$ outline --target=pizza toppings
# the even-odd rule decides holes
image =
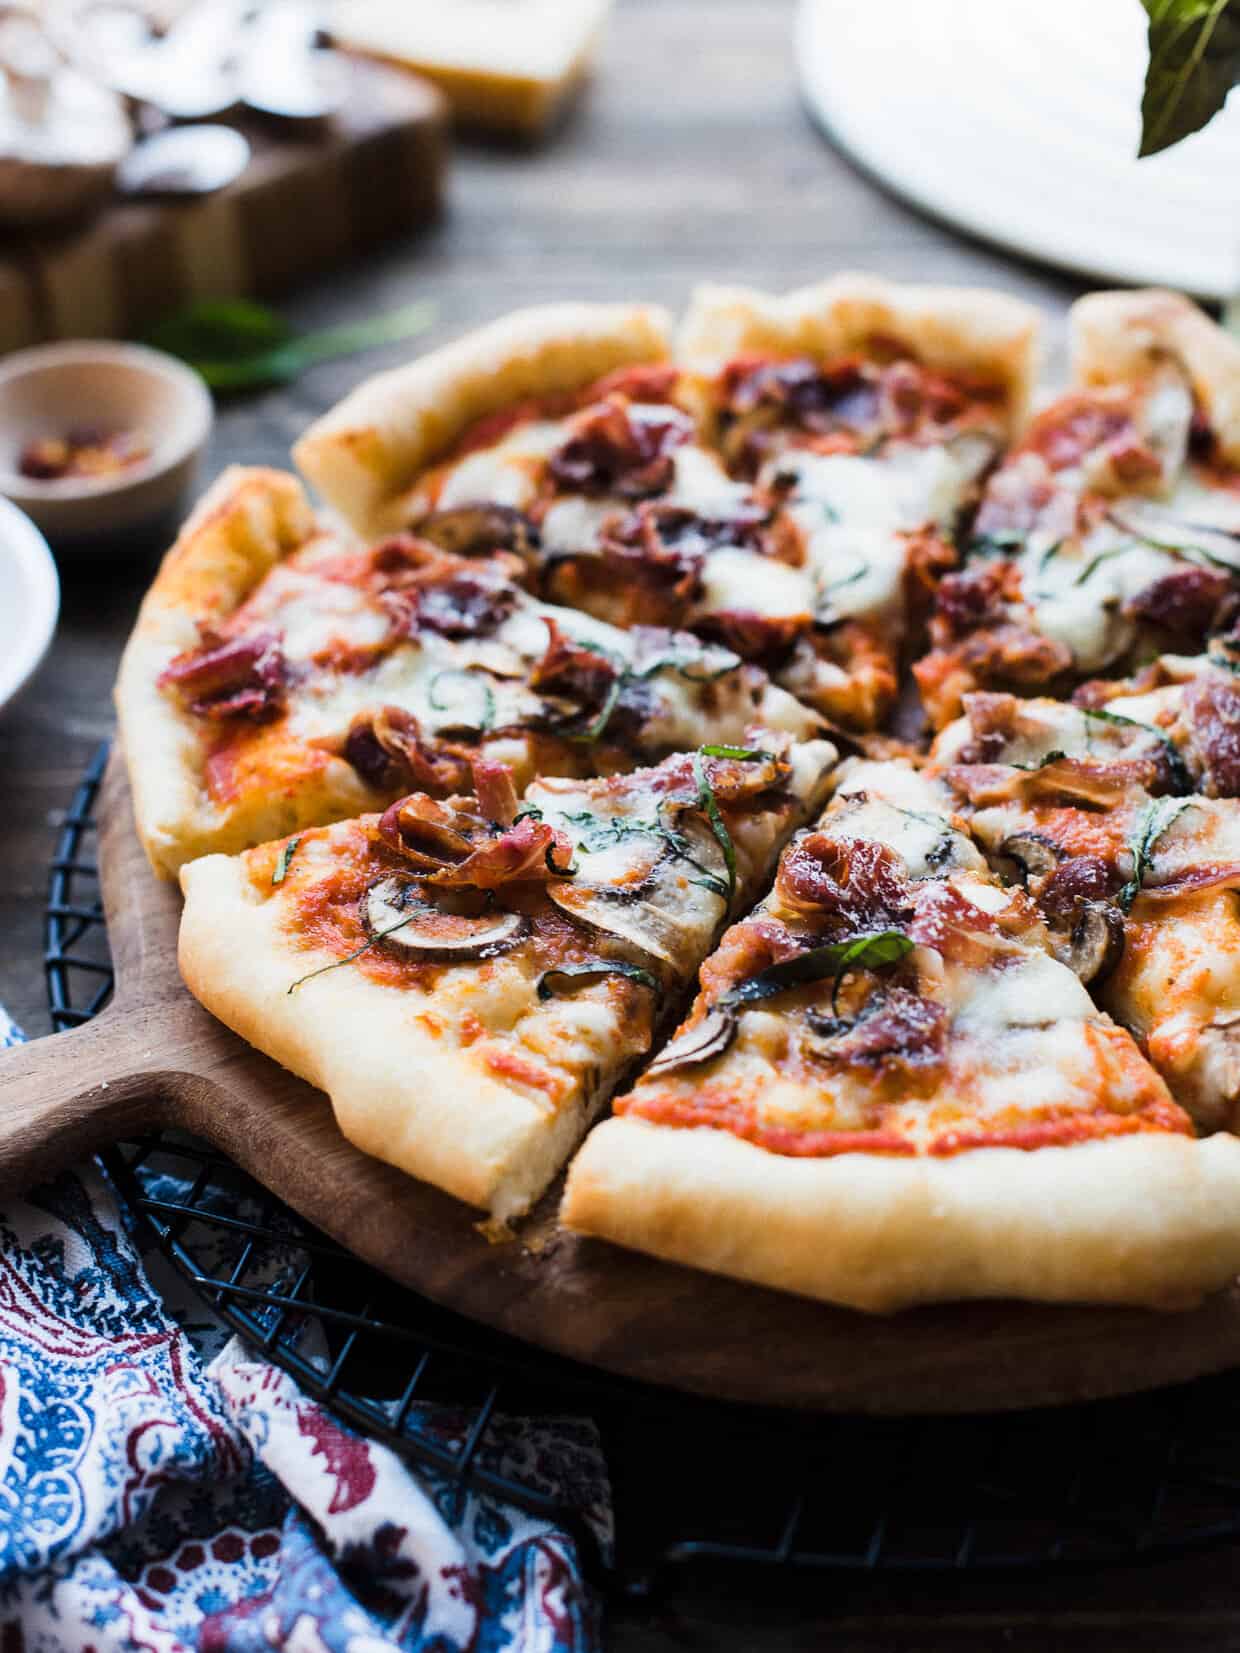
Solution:
[[[459,791],[468,783],[469,758],[425,738],[416,717],[399,706],[383,705],[355,715],[338,747],[340,754],[374,790],[385,792],[414,787],[440,796]],[[325,743],[329,750],[336,749],[335,743]]]
[[[173,691],[191,713],[213,720],[243,718],[259,721],[274,717],[283,709],[288,673],[279,638],[268,631],[235,638],[226,637],[208,627],[201,626],[202,647],[174,658],[157,680],[160,688]]]
[[[416,882],[393,875],[375,880],[363,897],[362,920],[370,939],[431,961],[454,962],[461,960],[491,958],[508,949],[528,932],[528,920],[519,913],[485,910],[475,915],[453,912],[427,900]]]
[[[508,883],[566,878],[572,876],[572,843],[565,835],[529,813],[505,827],[483,818],[471,808],[472,799],[459,798],[443,803],[416,793],[389,806],[375,827],[375,838],[401,857],[422,881],[438,886],[494,889]]]
[[[551,454],[547,466],[549,478],[559,488],[588,495],[639,499],[667,490],[674,476],[674,450],[692,437],[693,426],[688,417],[669,405],[630,404],[615,395],[590,408],[578,417],[567,440]]]
[[[428,513],[415,524],[415,535],[450,554],[463,557],[485,557],[501,551],[514,553],[524,560],[530,560],[536,555],[539,545],[538,531],[528,516],[512,506],[482,502],[466,504]]]
[[[990,387],[957,383],[906,358],[887,362],[852,356],[825,363],[804,357],[776,360],[754,357],[740,358],[727,366],[720,380],[721,443],[725,460],[734,474],[751,476],[790,438],[822,452],[864,452],[889,439],[931,442],[945,439],[992,415],[996,394]]]

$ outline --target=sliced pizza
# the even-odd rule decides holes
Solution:
[[[480,755],[512,766],[519,789],[536,774],[587,775],[613,772],[707,741],[737,744],[753,721],[802,739],[816,732],[820,719],[730,650],[663,628],[619,629],[535,599],[518,582],[513,557],[462,558],[408,533],[366,546],[317,522],[297,481],[278,472],[228,472],[205,498],[165,561],[146,600],[120,670],[118,701],[140,835],[156,868],[169,876],[186,860],[213,851],[231,852],[309,826],[378,808],[415,788],[443,796],[468,786],[471,760]]]
[[[528,1210],[619,1081],[644,1053],[726,921],[756,897],[783,842],[821,805],[835,749],[754,729],[752,748],[705,747],[633,773],[593,780],[539,779],[519,801],[508,770],[484,758],[474,762],[474,793],[437,799],[415,792],[378,814],[314,829],[234,856],[210,855],[182,869],[185,902],[179,956],[183,978],[205,1006],[252,1044],[329,1093],[342,1132],[358,1147],[506,1220]]]
[[[866,1310],[889,1310],[921,1301],[983,1297],[1168,1304],[1226,1284],[1240,1267],[1240,1142],[1223,1135],[1201,1141],[1129,1034],[1096,1008],[1075,973],[1052,955],[1045,925],[1030,894],[999,883],[953,817],[946,787],[895,762],[852,766],[824,817],[785,851],[773,890],[752,915],[733,926],[701,971],[701,992],[684,1026],[581,1149],[570,1171],[561,1218],[569,1228],[684,1263]]]
[[[767,666],[832,719],[854,729],[872,729],[894,700],[899,657],[910,617],[953,555],[947,540],[1023,411],[1032,369],[1036,318],[1025,305],[997,296],[843,277],[784,299],[707,288],[694,300],[683,336],[683,361],[635,360],[567,388],[562,371],[539,373],[521,352],[530,317],[521,315],[363,386],[309,432],[295,450],[301,467],[356,524],[404,528],[465,554],[517,550],[541,594],[619,625],[652,624],[696,630]],[[361,453],[379,455],[396,480],[378,510],[357,477]],[[563,357],[571,360],[576,309],[541,313],[542,347],[559,324]],[[478,364],[486,347],[494,354],[492,389],[482,396]],[[419,416],[437,394],[446,411],[430,433]]]
[[[917,633],[936,580],[955,562],[954,537],[986,474],[1023,418],[1036,365],[1038,321],[1035,311],[1011,297],[967,289],[903,286],[866,276],[844,275],[779,298],[745,289],[706,287],[695,296],[678,341],[690,379],[684,393],[731,475],[784,507],[783,543],[794,545],[800,607],[793,600],[793,572],[776,583],[737,563],[734,581],[716,583],[711,606],[726,615],[729,637],[769,629],[768,665],[780,654],[778,679],[848,728],[871,728],[884,718],[896,696],[900,661]]]
[[[1080,386],[1041,410],[985,489],[964,568],[943,578],[929,626],[933,650],[913,667],[931,722],[940,728],[959,714],[963,695],[976,688],[1060,696],[1096,673],[1129,670],[1158,652],[1195,653],[1234,624],[1240,605],[1240,344],[1177,294],[1091,294],[1073,308],[1074,358]]]
[[[1033,898],[1047,925],[1050,945],[1120,1023],[1131,1030],[1182,1106],[1205,1129],[1240,1126],[1240,801],[1189,793],[1186,758],[1159,725],[1116,713],[988,694],[966,697],[966,717],[943,733],[932,754],[941,783],[948,785],[997,871]]]

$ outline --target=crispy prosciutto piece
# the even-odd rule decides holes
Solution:
[[[1181,704],[1181,716],[1189,732],[1192,750],[1202,769],[1201,790],[1211,797],[1240,797],[1240,683],[1230,674],[1214,671],[1185,686]]]
[[[398,855],[420,881],[437,886],[489,890],[513,882],[543,882],[570,874],[573,846],[565,835],[529,814],[506,826],[484,818],[472,799],[459,797],[440,802],[420,793],[396,801],[384,812],[374,830],[377,840]],[[485,784],[494,785],[493,776]]]
[[[283,709],[288,670],[278,635],[267,630],[231,639],[206,626],[201,626],[202,647],[176,657],[158,678],[158,687],[173,691],[187,708],[197,715],[220,720],[237,717],[260,721],[274,717]]]
[[[442,742],[430,743],[424,739],[416,717],[397,706],[387,705],[355,715],[342,742],[330,745],[375,789],[390,792],[394,786],[411,785],[440,796],[459,791],[469,783],[469,757]]]
[[[659,408],[658,413],[637,414],[621,398],[613,396],[584,411],[567,441],[551,455],[547,466],[550,479],[561,489],[593,495],[640,499],[664,490],[673,482],[675,449],[691,439],[692,422],[671,406]]]

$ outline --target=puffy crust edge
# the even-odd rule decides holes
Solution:
[[[1221,327],[1184,295],[1161,288],[1130,291],[1102,291],[1079,298],[1069,313],[1073,377],[1082,385],[1141,382],[1171,360],[1185,375],[1217,436],[1225,460],[1240,465],[1240,341]]]
[[[820,1160],[782,1157],[716,1129],[663,1127],[635,1117],[610,1118],[590,1135],[571,1167],[560,1217],[565,1227],[676,1262],[873,1313],[922,1303],[983,1297],[1175,1307],[1227,1284],[1240,1272],[1240,1141],[1222,1134],[1201,1140],[1158,1132],[1033,1151],[994,1147],[932,1160],[851,1154]]]
[[[471,423],[524,398],[572,390],[625,365],[665,359],[669,349],[671,318],[658,306],[584,303],[552,304],[514,312],[441,348],[366,381],[311,426],[294,447],[294,458],[302,473],[356,529],[372,538],[406,526],[409,496],[418,478]]]
[[[872,275],[848,272],[779,296],[740,286],[706,284],[695,289],[677,337],[677,351],[701,378],[713,376],[727,359],[751,352],[806,353],[825,358],[861,349],[875,336],[899,340],[927,365],[939,371],[973,373],[1006,386],[1009,431],[1023,423],[1040,363],[1040,312],[1020,299],[990,289],[897,283]]]
[[[289,995],[289,985],[325,959],[293,948],[280,930],[278,902],[263,902],[250,889],[241,859],[211,854],[181,869],[185,900],[177,958],[186,986],[209,1011],[249,1043],[327,1094],[342,1134],[359,1149],[476,1206],[507,1216],[524,1210],[571,1151],[585,1126],[585,1110],[572,1104],[556,1111],[491,1077],[414,1020],[407,994],[345,969]],[[330,986],[329,1003],[314,988]]]
[[[315,533],[317,525],[304,490],[293,476],[272,469],[233,467],[223,473],[198,503],[163,562],[144,600],[120,664],[115,696],[138,836],[157,875],[173,878],[181,864],[211,848],[238,849],[316,820],[372,806],[374,800],[345,763],[328,764],[317,785],[290,799],[275,788],[226,813],[209,801],[202,783],[207,749],[200,726],[157,687],[158,676],[175,655],[198,645],[198,620],[222,620],[233,612],[268,571]]]

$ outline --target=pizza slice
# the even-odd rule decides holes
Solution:
[[[1077,302],[1072,317],[1077,388],[1041,410],[985,489],[964,568],[941,581],[930,622],[931,652],[913,668],[932,724],[941,728],[959,714],[963,695],[976,688],[1058,696],[1097,673],[1129,670],[1156,653],[1198,653],[1208,638],[1233,626],[1240,603],[1240,344],[1178,294],[1096,293]]]
[[[251,1043],[329,1094],[342,1132],[360,1148],[506,1220],[528,1210],[623,1075],[642,1056],[725,922],[754,899],[785,839],[821,804],[835,752],[826,741],[802,743],[755,728],[753,748],[704,747],[635,773],[595,780],[539,779],[519,802],[509,770],[486,759],[475,760],[473,792],[438,800],[416,792],[377,814],[311,830],[231,857],[212,855],[186,866],[179,960],[185,982],[205,1006]]]
[[[998,872],[1027,891],[1046,921],[1052,950],[1134,1036],[1180,1103],[1203,1129],[1240,1129],[1240,857],[1240,801],[1190,793],[1191,744],[1183,751],[1160,725],[1111,711],[1111,705],[1141,706],[1119,699],[1100,711],[992,694],[967,696],[965,718],[942,734],[931,757]]]
[[[803,739],[816,732],[820,719],[733,652],[663,628],[618,629],[533,598],[518,582],[519,565],[510,554],[466,559],[406,533],[366,546],[317,522],[297,481],[274,471],[228,472],[204,499],[166,559],[146,599],[120,671],[118,701],[140,835],[156,869],[169,876],[186,860],[214,850],[231,852],[298,829],[380,807],[415,788],[442,796],[465,788],[476,756],[510,764],[519,790],[537,773],[585,776],[633,767],[706,740],[736,744],[753,721]]]
[[[844,275],[778,298],[746,289],[706,287],[694,297],[678,343],[690,379],[684,394],[730,474],[782,506],[784,557],[795,565],[800,607],[793,600],[793,573],[781,574],[780,586],[735,560],[714,578],[708,602],[715,623],[733,643],[748,630],[769,640],[765,659],[783,684],[848,728],[872,728],[884,718],[896,696],[901,658],[918,635],[930,593],[955,559],[954,540],[960,520],[976,500],[981,482],[1023,418],[1036,366],[1038,317],[1028,305],[995,292],[895,284],[868,276]]]
[[[1240,1268],[1240,1141],[1221,1135],[1201,1141],[1129,1034],[1098,1010],[1073,972],[1052,956],[1045,925],[1027,892],[1000,884],[954,816],[944,784],[892,762],[852,765],[824,817],[788,847],[769,897],[728,932],[701,972],[701,990],[687,1022],[581,1149],[571,1168],[561,1217],[568,1228],[681,1262],[865,1310],[889,1310],[924,1301],[979,1297],[1170,1304],[1226,1284]]]
[[[405,528],[465,554],[518,550],[541,594],[618,625],[649,624],[692,629],[766,665],[827,715],[849,728],[871,729],[894,700],[900,646],[930,583],[954,559],[945,539],[1022,412],[1032,368],[1035,313],[1012,300],[973,292],[899,287],[867,278],[841,278],[782,300],[710,288],[697,295],[685,326],[681,364],[651,357],[566,387],[563,372],[539,372],[524,349],[531,316],[522,314],[363,386],[310,431],[295,450],[301,468],[357,525]],[[544,351],[559,325],[563,358],[571,361],[580,307],[538,313]],[[363,453],[393,478],[378,509],[357,475]],[[430,434],[416,415],[438,395],[445,411]],[[483,384],[480,362],[488,349],[495,367],[486,395],[457,393]]]

